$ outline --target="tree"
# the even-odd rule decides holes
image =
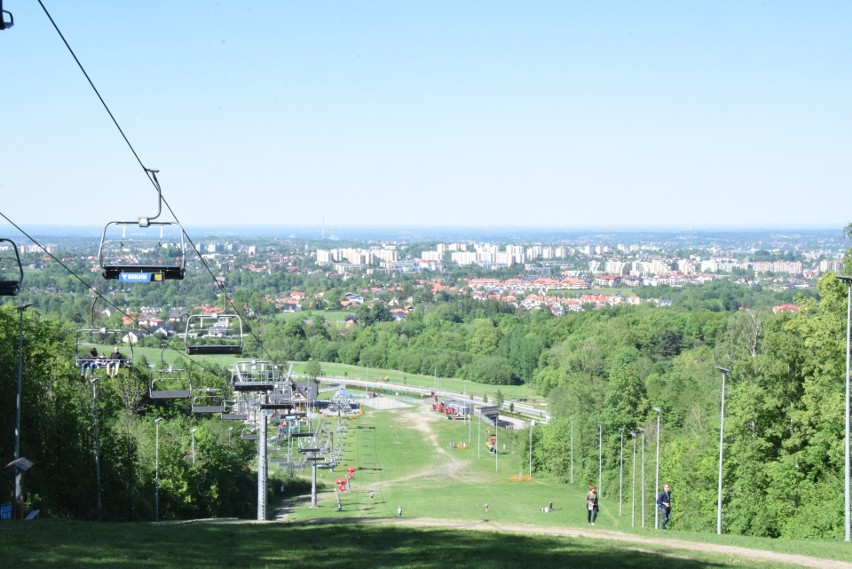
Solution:
[[[319,377],[323,375],[323,370],[321,365],[319,361],[311,359],[305,364],[304,372],[310,379],[315,380]]]

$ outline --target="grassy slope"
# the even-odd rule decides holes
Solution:
[[[471,444],[467,449],[449,449],[449,442],[468,441],[468,425],[462,421],[437,420],[427,421],[440,450],[424,431],[424,423],[419,423],[414,406],[427,406],[428,402],[411,400],[411,408],[395,411],[367,410],[364,416],[350,421],[343,466],[352,465],[359,468],[351,484],[352,492],[342,495],[343,511],[338,513],[333,492],[321,495],[317,509],[299,508],[290,515],[291,520],[343,517],[394,517],[398,506],[402,506],[405,516],[503,523],[519,523],[550,527],[586,527],[583,484],[567,485],[552,479],[536,476],[532,482],[510,481],[510,476],[528,472],[527,456],[511,455],[511,449],[523,446],[510,444],[509,437],[525,437],[527,432],[505,433],[507,451],[496,460],[484,448],[487,425],[472,423]],[[707,533],[667,532],[667,538],[698,541],[852,561],[852,551],[841,541],[786,541],[726,535],[718,536],[709,527]],[[643,535],[660,534],[654,530],[653,487],[646,491],[646,529],[641,529],[641,503],[636,505],[636,528],[632,527],[629,497],[623,503],[623,515],[619,515],[617,488],[605,489],[601,499],[601,509],[596,527]],[[319,478],[332,490],[335,477],[342,476],[343,468],[334,472],[320,471]],[[539,509],[552,500],[556,509],[551,514]],[[477,426],[481,429],[479,453],[477,449]],[[377,491],[372,502],[368,492]],[[484,509],[485,501],[489,503],[488,513]]]

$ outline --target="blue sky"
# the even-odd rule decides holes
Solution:
[[[517,2],[487,1],[306,2],[280,1],[123,0],[119,2],[43,0],[146,166],[157,169],[164,194],[183,224],[315,226],[392,226],[661,227],[838,227],[852,222],[852,33],[852,2],[650,1]],[[0,210],[19,225],[99,225],[155,213],[155,192],[36,1],[4,0],[3,7],[14,14],[16,26],[0,33]]]

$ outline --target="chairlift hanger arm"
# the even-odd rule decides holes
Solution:
[[[162,194],[161,187],[156,175],[160,170],[154,170],[146,167],[145,171],[151,180],[158,194],[157,205],[158,209],[156,215],[148,217],[140,217],[138,221],[140,227],[146,227],[150,225],[151,221],[156,219],[162,214]]]

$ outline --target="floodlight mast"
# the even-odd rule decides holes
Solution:
[[[845,535],[844,540],[849,543],[852,538],[852,517],[850,517],[850,476],[850,329],[852,329],[852,276],[837,276],[838,279],[844,282],[847,286],[847,318],[846,341],[845,396],[845,443],[844,494],[845,498],[844,513],[844,531]]]
[[[719,465],[718,478],[717,511],[717,534],[722,534],[722,494],[723,472],[723,453],[724,431],[725,399],[725,389],[727,376],[730,374],[730,370],[716,365],[716,369],[722,372],[721,404],[720,421]]]

